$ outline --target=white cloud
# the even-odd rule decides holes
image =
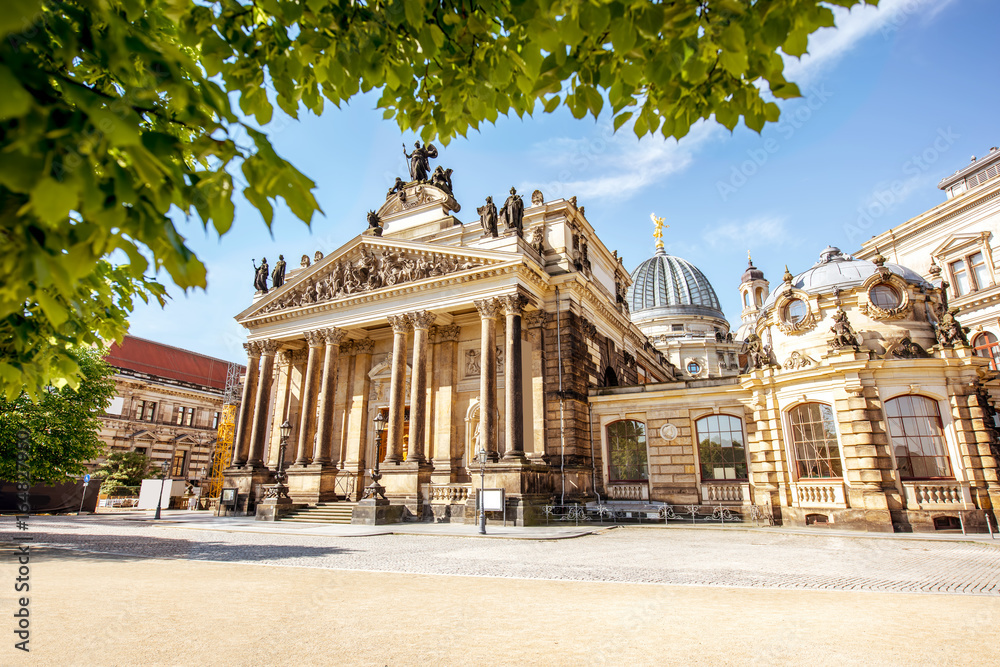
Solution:
[[[728,222],[704,231],[703,237],[707,244],[713,247],[739,247],[751,245],[779,244],[784,240],[790,238],[786,225],[786,217],[759,216],[748,220]]]
[[[785,77],[800,84],[808,83],[821,72],[852,50],[865,38],[877,32],[884,38],[892,37],[909,22],[918,17],[925,21],[932,17],[954,1],[952,0],[881,0],[878,6],[860,5],[849,11],[842,8],[834,9],[836,28],[823,28],[809,37],[808,53],[801,58],[785,56]]]
[[[680,141],[647,136],[637,141],[628,123],[615,134],[608,132],[597,138],[570,139],[564,138],[551,139],[536,145],[533,150],[537,160],[559,169],[559,181],[546,183],[542,188],[548,198],[577,195],[585,196],[589,199],[625,199],[648,186],[659,182],[665,177],[684,170],[692,164],[696,150],[721,130],[713,123],[700,122],[693,126],[690,133]],[[597,172],[594,176],[586,177],[588,172]]]

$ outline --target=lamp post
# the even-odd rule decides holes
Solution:
[[[289,421],[285,420],[279,427],[280,441],[277,468],[275,475],[276,484],[274,488],[274,496],[279,499],[288,497],[288,488],[285,484],[287,477],[285,470],[285,462],[287,443],[292,428]]]
[[[485,466],[487,455],[486,449],[483,445],[482,441],[480,441],[477,453],[480,462],[481,482],[481,487],[479,497],[480,523],[479,534],[486,535],[486,522],[484,497],[485,481]]]
[[[155,511],[154,520],[161,520],[161,511],[162,497],[170,464],[169,460],[164,460],[162,464],[161,490],[158,499],[157,506]]]
[[[387,425],[387,420],[385,415],[381,411],[377,411],[377,413],[373,420],[375,436],[375,456],[374,466],[370,472],[372,480],[371,484],[366,488],[363,495],[363,499],[371,499],[377,502],[380,496],[383,501],[387,502],[384,493],[385,489],[378,483],[381,478],[380,467],[380,456],[381,436]]]

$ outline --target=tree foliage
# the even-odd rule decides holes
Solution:
[[[245,182],[241,192],[270,225],[279,199],[307,224],[318,210],[313,182],[276,154],[262,128],[272,119],[275,104],[295,118],[302,108],[320,114],[328,101],[338,106],[362,92],[380,91],[377,104],[402,129],[445,143],[501,116],[567,107],[575,117],[611,115],[616,129],[630,121],[635,134],[682,138],[696,120],[712,118],[732,130],[741,119],[755,131],[778,118],[778,106],[766,97],[797,97],[798,87],[784,79],[782,54],[803,55],[811,32],[834,23],[831,7],[876,4],[877,0],[487,0],[480,2],[442,0],[76,0],[5,0],[0,24],[0,233],[6,253],[0,258],[0,377],[9,396],[76,379],[75,344],[122,337],[134,297],[163,301],[166,292],[154,278],[161,269],[181,288],[205,287],[205,269],[175,227],[171,214],[193,215],[223,235],[233,223],[236,173]]]
[[[152,478],[154,473],[151,458],[140,452],[131,451],[127,452],[112,452],[94,474],[102,480],[102,492],[111,495],[123,487],[133,487],[141,485],[142,480]]]
[[[10,402],[0,396],[0,479],[19,479],[18,460],[19,432],[26,431],[29,435],[27,466],[32,482],[55,483],[86,473],[85,462],[100,456],[105,446],[98,436],[100,422],[97,416],[103,413],[115,390],[112,370],[101,358],[99,350],[75,351],[82,377],[76,389],[66,386],[61,388],[49,387],[34,400],[25,392]]]

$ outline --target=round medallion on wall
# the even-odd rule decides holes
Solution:
[[[659,434],[662,439],[666,441],[672,441],[678,436],[678,430],[676,426],[670,423],[664,423],[659,430]]]

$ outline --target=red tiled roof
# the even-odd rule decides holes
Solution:
[[[229,362],[190,351],[132,336],[125,336],[121,346],[113,343],[105,359],[109,365],[119,369],[130,370],[162,378],[215,388],[224,391]],[[245,372],[245,367],[240,366],[240,373]]]

